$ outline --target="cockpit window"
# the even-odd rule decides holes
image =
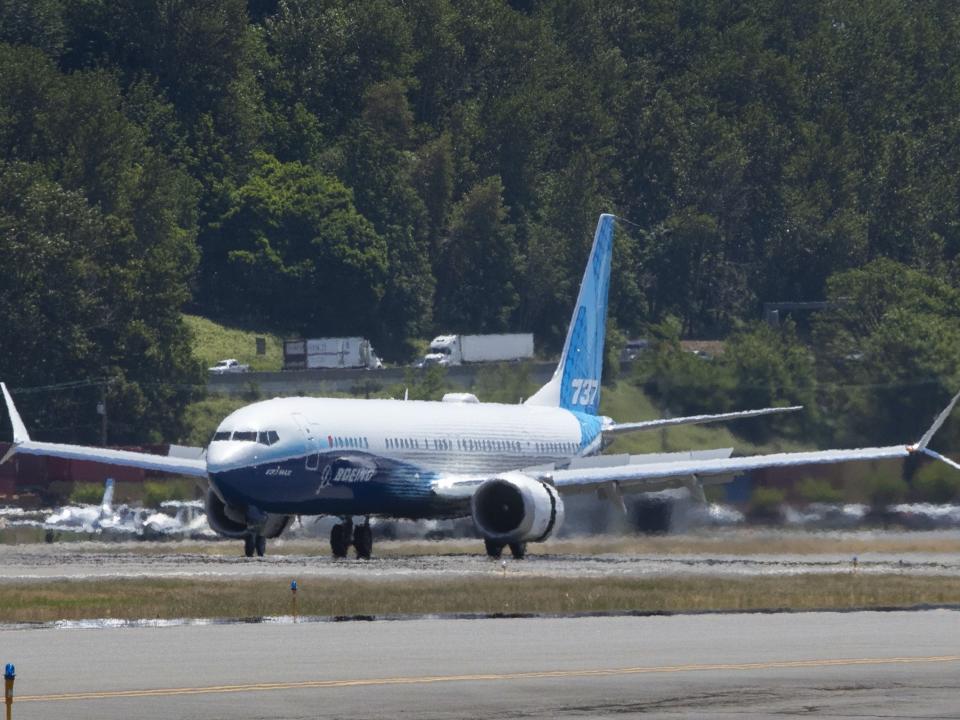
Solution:
[[[279,442],[279,437],[277,431],[260,431],[258,435],[258,443],[269,446]]]
[[[278,443],[280,438],[277,431],[238,431],[234,432],[226,431],[220,431],[216,432],[213,438],[214,441],[225,441],[230,440],[244,442],[255,442],[260,444],[269,446]]]

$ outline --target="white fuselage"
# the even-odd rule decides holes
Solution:
[[[454,497],[435,492],[438,486],[459,479],[483,481],[510,471],[549,463],[562,465],[575,456],[593,453],[601,443],[601,419],[556,408],[539,406],[384,400],[285,398],[256,403],[236,411],[222,422],[208,448],[207,467],[215,490],[229,505],[285,514],[380,515],[421,518],[454,516],[465,512],[470,492]]]
[[[598,432],[586,432],[575,414],[564,409],[539,406],[418,401],[337,399],[333,398],[284,398],[255,403],[233,413],[222,422],[216,434],[278,431],[279,443],[268,448],[252,442],[213,440],[207,453],[211,471],[270,462],[272,458],[308,457],[311,453],[344,450],[355,450],[419,467],[434,473],[480,474],[505,471],[549,463],[560,463],[597,450]]]

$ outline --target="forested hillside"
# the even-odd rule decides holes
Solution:
[[[960,236],[960,5],[936,0],[790,1],[672,0],[2,0],[0,18],[0,377],[18,387],[107,379],[116,440],[143,440],[145,426],[168,438],[180,432],[180,410],[204,379],[180,312],[318,335],[366,334],[388,359],[405,359],[409,340],[437,331],[533,331],[543,349],[558,347],[599,212],[611,211],[631,222],[617,225],[611,323],[625,335],[658,332],[666,338],[648,390],[684,407],[705,399],[679,397],[673,379],[709,372],[669,361],[670,336],[722,337],[740,331],[744,350],[723,372],[724,382],[768,390],[722,401],[794,399],[770,370],[742,370],[772,347],[787,347],[783,378],[810,395],[814,382],[889,388],[885,397],[835,399],[833,411],[885,417],[890,434],[903,413],[927,412],[955,382],[960,339],[957,258]],[[795,337],[769,337],[744,325],[759,318],[762,301],[842,299],[805,338],[819,355],[809,358]],[[89,439],[97,433],[87,405],[101,390],[58,394],[57,419],[35,421],[46,432]],[[900,400],[905,381],[923,385],[922,399]]]

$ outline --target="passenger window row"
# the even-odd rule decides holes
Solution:
[[[328,436],[328,441],[331,447],[345,448],[368,449],[369,447],[368,439],[365,437],[340,437]]]
[[[575,453],[578,447],[576,443],[562,442],[556,442],[552,443],[536,443],[536,448],[538,453]]]
[[[231,440],[235,441],[254,442],[269,446],[279,442],[279,434],[275,431],[236,431],[231,433],[230,431],[217,431],[213,437],[212,441],[227,441]]]
[[[458,439],[456,441],[456,449],[461,451],[474,452],[507,452],[519,454],[523,452],[523,445],[520,441],[496,439]],[[386,450],[408,450],[431,449],[431,441],[425,438],[422,444],[418,438],[387,438],[386,443]],[[563,442],[554,443],[534,443],[534,449],[539,454],[545,454],[549,453],[558,454],[564,453],[573,454],[577,452],[578,447],[577,443]],[[433,439],[432,444],[432,450],[454,450],[454,442],[446,439]]]

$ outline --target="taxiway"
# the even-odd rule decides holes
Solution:
[[[18,665],[14,718],[183,718],[244,720],[250,718],[495,718],[703,716],[718,717],[767,717],[796,714],[834,717],[959,717],[960,612],[936,610],[919,612],[762,614],[550,619],[440,620],[79,629],[25,629],[0,631],[0,660]]]
[[[478,576],[500,571],[501,565],[481,553],[454,555],[415,555],[368,560],[334,560],[324,555],[271,555],[261,558],[245,558],[239,554],[214,555],[191,552],[189,543],[181,549],[176,542],[153,546],[157,552],[123,551],[138,544],[80,543],[24,545],[0,545],[0,582],[134,578],[180,578],[205,579],[256,578],[289,578],[334,579],[357,578],[396,579]],[[566,554],[535,554],[520,562],[505,557],[510,574],[529,577],[564,577],[569,578],[699,576],[734,577],[769,576],[846,572],[852,568],[853,558],[848,554],[831,553],[730,555],[719,552],[707,554],[649,555],[619,554],[582,555]],[[960,576],[960,558],[956,554],[911,552],[868,552],[856,558],[858,573]]]

